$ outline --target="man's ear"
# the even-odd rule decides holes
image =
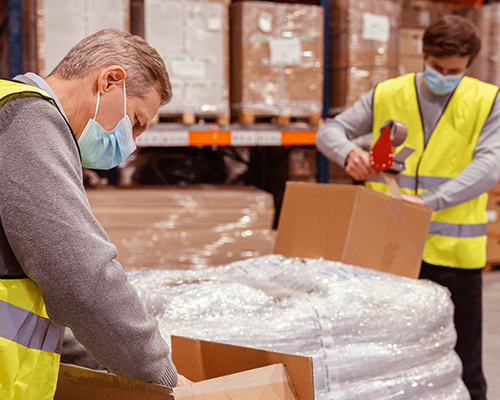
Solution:
[[[121,87],[125,81],[127,73],[123,67],[117,65],[113,65],[104,69],[99,75],[97,80],[98,90],[101,94],[108,92],[115,87]]]

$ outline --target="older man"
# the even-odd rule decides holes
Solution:
[[[117,250],[92,214],[82,182],[82,166],[109,170],[134,152],[136,138],[146,129],[161,104],[167,103],[172,97],[171,86],[164,63],[158,53],[141,38],[115,30],[103,30],[83,40],[75,46],[46,79],[31,73],[16,77],[13,81],[0,79],[0,399],[51,399],[55,391],[62,341],[62,327],[68,327],[91,355],[92,362],[120,375],[172,386],[177,384],[178,376],[170,357],[168,345],[161,337],[157,320],[147,314],[121,266],[115,259]]]

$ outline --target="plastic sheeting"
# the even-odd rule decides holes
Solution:
[[[461,378],[461,363],[454,350],[456,335],[453,323],[453,306],[447,290],[431,282],[413,280],[330,261],[289,259],[277,254],[233,263],[226,266],[197,271],[139,271],[130,274],[130,280],[136,288],[149,313],[159,318],[161,331],[165,338],[175,334],[277,351],[313,356],[316,400],[365,399],[410,399],[463,400],[470,398]]]
[[[272,195],[252,187],[237,187],[206,185],[193,185],[184,187],[174,187],[88,190],[87,194],[94,214],[107,233],[111,241],[118,249],[118,260],[126,270],[145,269],[181,269],[198,268],[224,264],[234,261],[271,253],[274,245],[274,234],[272,227],[274,216],[274,205]]]

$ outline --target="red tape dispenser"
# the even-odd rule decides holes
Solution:
[[[393,197],[397,198],[401,198],[401,194],[396,179],[396,175],[406,169],[405,161],[416,149],[405,145],[396,155],[394,149],[403,144],[407,137],[408,129],[406,125],[400,122],[393,120],[389,120],[385,122],[380,131],[380,135],[370,152],[370,163],[373,168],[383,173],[384,178]]]

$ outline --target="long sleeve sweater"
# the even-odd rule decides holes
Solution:
[[[98,364],[119,375],[171,386],[176,386],[177,372],[171,361],[169,348],[159,332],[157,320],[148,314],[121,266],[115,259],[117,250],[92,214],[82,181],[82,168],[76,141],[65,120],[53,104],[42,98],[30,96],[15,96],[0,106],[0,277],[28,277],[39,284],[50,320],[60,326],[69,328]],[[33,81],[19,76],[24,83],[35,85]]]

